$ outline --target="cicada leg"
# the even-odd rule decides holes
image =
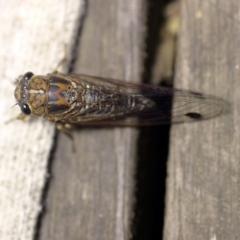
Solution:
[[[58,72],[59,68],[64,65],[64,64],[67,60],[67,55],[68,57],[67,50],[67,45],[65,42],[64,47],[64,55],[63,56],[58,63],[53,72]]]
[[[56,126],[58,130],[64,134],[70,139],[71,143],[72,151],[75,152],[76,150],[75,145],[74,138],[72,134],[72,132],[68,131],[74,127],[73,125],[67,123],[65,124],[61,123],[57,123]]]
[[[13,121],[18,120],[22,120],[22,121],[26,119],[27,116],[22,113],[21,113],[16,117],[12,118],[5,122],[7,124],[8,124]]]

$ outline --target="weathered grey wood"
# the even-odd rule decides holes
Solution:
[[[240,42],[240,31],[239,6],[236,1],[221,1],[181,0],[181,25],[179,37],[176,76],[175,83],[177,88],[184,88],[211,94],[224,98],[231,103],[231,113],[227,115],[203,122],[173,126],[171,133],[171,148],[168,169],[166,209],[164,239],[240,239],[240,193],[239,189],[240,175],[240,133],[239,129],[240,123],[240,89],[239,80],[240,72],[239,68],[240,60],[239,50]]]
[[[128,239],[130,235],[130,226],[133,189],[134,185],[133,178],[136,155],[135,144],[138,133],[136,129],[128,128],[111,128],[107,129],[89,128],[83,128],[73,132],[76,149],[76,153],[72,152],[70,140],[60,133],[52,168],[52,178],[46,202],[47,211],[42,222],[41,239],[92,239]],[[78,61],[74,72],[135,81],[140,81],[141,59],[145,9],[143,5],[143,1],[113,0],[89,0],[88,9],[80,41]]]
[[[41,209],[40,201],[46,178],[46,168],[52,146],[54,133],[54,125],[39,118],[26,119],[26,121],[14,120],[7,123],[10,119],[15,119],[20,113],[20,109],[17,105],[11,108],[17,101],[14,97],[15,79],[26,72],[31,71],[37,74],[46,74],[52,71],[56,64],[63,55],[63,45],[65,41],[71,45],[73,30],[83,1],[68,0],[70,1],[60,1],[56,0],[50,1],[32,0],[26,1],[9,0],[5,2],[1,2],[0,15],[0,83],[1,87],[0,94],[0,194],[0,239],[7,240],[31,240],[34,234],[36,222]]]

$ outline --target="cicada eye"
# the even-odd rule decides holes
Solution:
[[[28,72],[23,75],[23,79],[26,81],[30,79],[34,74],[32,72]]]
[[[25,103],[21,105],[21,109],[22,113],[26,115],[30,115],[31,114],[31,110],[28,104]]]

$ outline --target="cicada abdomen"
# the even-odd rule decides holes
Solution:
[[[183,90],[177,90],[150,85],[129,83],[121,81],[82,75],[56,73],[52,73],[45,76],[39,76],[29,72],[20,78],[15,89],[15,97],[20,108],[23,114],[27,115],[34,114],[32,115],[42,116],[48,120],[58,123],[64,123],[88,125],[103,125],[130,126],[153,125],[168,123],[177,123],[187,121],[196,121],[211,118],[220,114],[228,109],[228,104],[221,99],[214,97]]]

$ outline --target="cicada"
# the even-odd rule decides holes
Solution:
[[[22,114],[40,116],[55,123],[76,125],[103,126],[133,126],[156,125],[166,123],[178,123],[188,121],[196,121],[211,118],[221,114],[228,108],[226,102],[219,98],[189,91],[183,90],[179,90],[151,85],[130,83],[111,79],[82,75],[70,74],[64,74],[56,72],[48,74],[44,76],[39,75],[35,75],[31,72],[27,72],[23,76],[19,77],[15,91],[15,96],[17,103],[21,108]]]

